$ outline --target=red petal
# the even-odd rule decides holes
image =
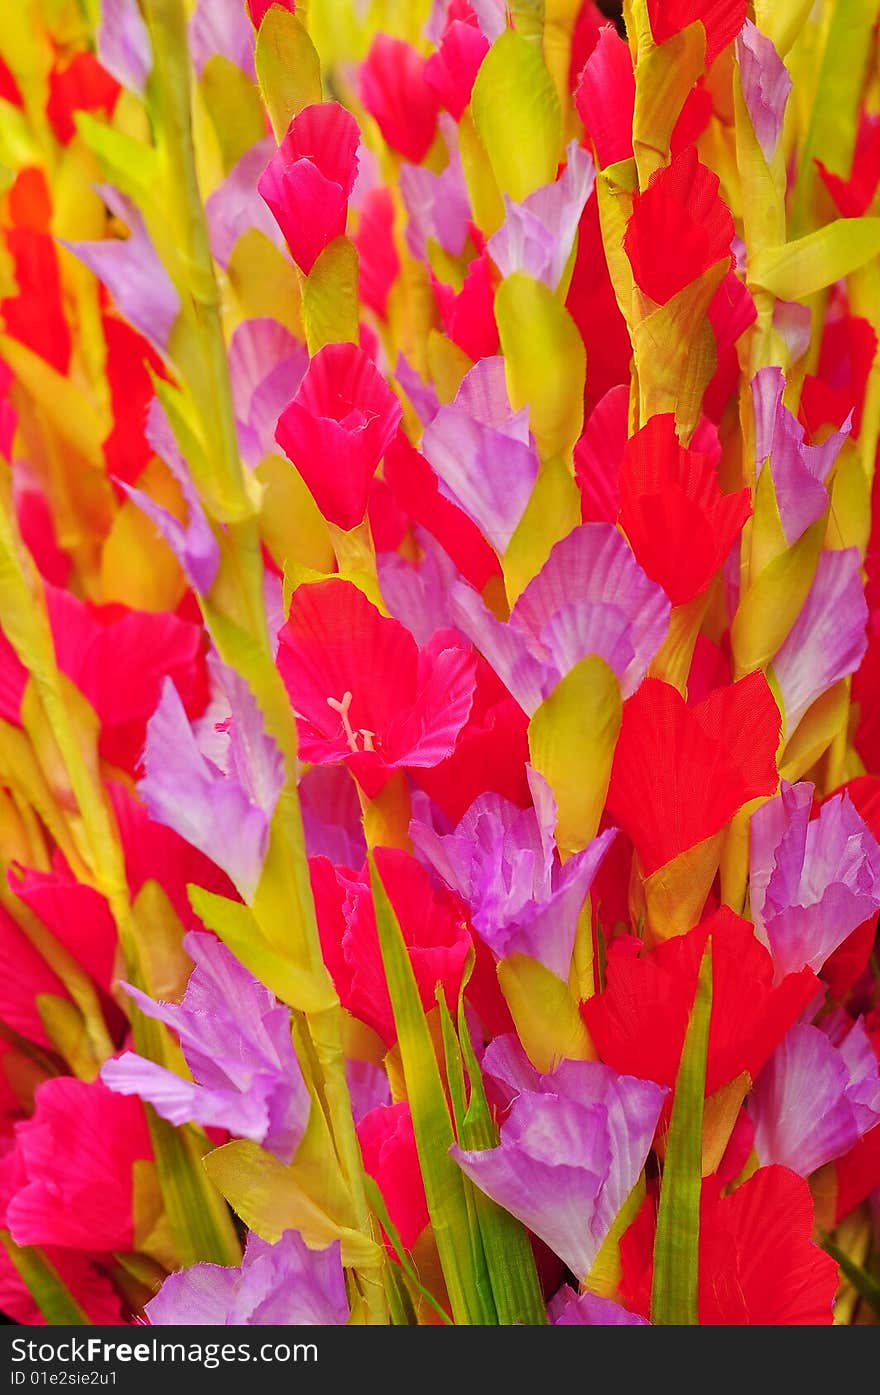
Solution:
[[[659,304],[663,304],[716,263],[726,258],[733,265],[730,247],[735,230],[730,211],[719,196],[719,179],[712,171],[700,163],[695,146],[688,146],[652,177],[646,190],[634,195],[633,210],[624,239],[624,245],[636,282],[643,291]]]

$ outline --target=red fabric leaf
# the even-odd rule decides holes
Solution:
[[[653,174],[646,191],[634,194],[633,211],[626,230],[624,245],[637,285],[658,304],[666,304],[673,296],[719,261],[725,260],[734,265],[730,248],[735,229],[731,213],[719,195],[719,180],[716,174],[700,163],[695,146],[687,146],[666,166]]]

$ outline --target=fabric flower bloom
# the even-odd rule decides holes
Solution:
[[[439,632],[421,651],[409,631],[401,623],[383,616],[354,584],[336,578],[302,585],[294,592],[288,621],[279,633],[278,665],[297,718],[301,759],[314,763],[347,762],[360,781],[382,779],[397,767],[436,765],[451,753],[470,712],[475,685],[475,659],[452,632]]]
[[[699,21],[705,31],[706,41],[705,61],[707,68],[722,50],[737,36],[746,18],[747,0],[647,0],[647,8],[653,37],[659,45],[695,21]]]
[[[724,260],[733,266],[731,246],[735,228],[730,211],[719,195],[719,180],[716,174],[700,163],[695,146],[687,146],[652,176],[645,192],[634,194],[633,211],[623,240],[637,286],[659,305],[663,305],[711,267]]]
[[[564,1061],[552,1073],[541,1076],[523,1061],[512,1079],[508,1061],[495,1052],[501,1038],[488,1047],[482,1064],[485,1072],[518,1090],[502,1127],[499,1147],[478,1151],[452,1146],[451,1154],[476,1186],[529,1227],[562,1259],[579,1279],[585,1278],[646,1160],[666,1091],[652,1083],[623,1076],[596,1062]],[[524,1076],[530,1083],[520,1090]]]
[[[761,1163],[779,1163],[807,1177],[819,1167],[849,1151],[880,1119],[880,1070],[862,1019],[844,1026],[845,1036],[836,1044],[824,1030],[801,1023],[792,1027],[762,1071],[749,1100],[749,1111],[755,1123],[755,1148]]]
[[[367,353],[354,344],[326,344],[311,360],[294,397],[279,417],[274,438],[297,468],[327,520],[345,529],[353,529],[365,516],[369,488],[379,462],[397,432],[402,413],[401,405]]]
[[[366,109],[375,120],[386,142],[393,149],[415,164],[421,163],[434,140],[440,103],[434,90],[427,80],[427,62],[409,44],[380,32],[374,37],[368,53],[359,70],[360,96]]]
[[[681,853],[719,832],[739,808],[752,799],[775,792],[777,784],[776,755],[780,734],[780,715],[764,675],[757,671],[731,685],[716,688],[705,700],[689,707],[675,687],[648,677],[625,707],[609,785],[608,810],[636,844],[643,873],[649,875]]]
[[[366,1114],[358,1123],[357,1133],[366,1171],[376,1182],[386,1204],[391,1222],[397,1231],[404,1249],[410,1250],[430,1220],[418,1157],[410,1107],[406,1101],[391,1105],[382,1105]]]
[[[284,1162],[290,1162],[305,1130],[311,1102],[291,1040],[291,1013],[211,935],[192,931],[184,937],[184,948],[196,964],[181,1004],[158,1003],[127,983],[122,985],[143,1013],[176,1031],[194,1081],[188,1081],[153,1062],[129,1052],[105,1063],[100,1074],[105,1084],[121,1095],[136,1095],[153,1106],[161,1116],[176,1125],[191,1122],[228,1129],[233,1134],[257,1141]]]
[[[284,761],[273,739],[265,733],[260,709],[244,680],[233,670],[216,661],[212,670],[228,701],[231,713],[226,730],[219,736],[227,748],[222,766],[214,757],[218,756],[216,739],[211,744],[211,755],[206,754],[189,722],[173,682],[165,680],[160,702],[148,725],[144,758],[145,774],[138,787],[152,818],[170,827],[224,869],[245,901],[252,899],[258,885],[268,844],[269,827],[284,780]]]
[[[348,203],[357,176],[360,133],[353,115],[336,102],[323,102],[304,107],[292,120],[282,142],[258,181],[259,193],[271,210],[285,238],[292,257],[305,275],[309,274],[319,254],[332,241],[345,232]]]
[[[782,527],[787,543],[791,546],[797,541],[809,525],[818,519],[828,506],[829,498],[825,483],[848,431],[848,424],[843,430],[831,434],[819,445],[806,445],[803,427],[782,402],[785,382],[781,369],[770,366],[759,370],[751,384],[755,424],[755,458],[757,476],[769,465]]]
[[[556,290],[568,260],[583,210],[595,183],[595,170],[591,157],[577,142],[572,142],[567,149],[567,164],[559,179],[534,191],[521,203],[515,204],[505,195],[506,216],[503,225],[488,239],[487,250],[504,278],[520,271]]]
[[[154,1298],[145,1305],[145,1313],[153,1326],[196,1325],[216,1326],[233,1325],[344,1325],[350,1318],[339,1241],[322,1250],[311,1249],[296,1230],[286,1230],[274,1245],[249,1232],[241,1266],[229,1267],[203,1263],[170,1275]]]
[[[538,454],[528,427],[528,408],[513,413],[507,394],[503,358],[482,359],[465,376],[452,404],[443,404],[423,434],[423,452],[439,478],[442,494],[463,510],[500,554],[505,551],[528,502],[538,473]]]
[[[495,793],[482,794],[469,808],[452,833],[442,836],[426,823],[413,819],[409,832],[416,847],[448,885],[470,906],[472,923],[499,960],[516,951],[538,960],[563,980],[568,978],[578,918],[593,879],[617,831],[609,828],[562,865],[552,836],[556,821],[555,803],[546,787],[539,797],[541,812],[519,808]]]
[[[581,659],[597,653],[617,675],[625,698],[636,690],[667,633],[670,607],[663,590],[645,575],[618,530],[610,524],[594,523],[578,526],[552,548],[546,564],[516,600],[507,623],[497,620],[471,588],[457,582],[451,596],[452,612],[460,629],[474,642],[526,713],[531,714]]]
[[[760,807],[750,818],[750,900],[757,934],[771,950],[778,978],[807,966],[817,971],[854,929],[880,909],[880,846],[845,792],[824,802],[816,819],[810,819],[814,789],[807,781],[792,786],[783,781],[778,796]]]
[[[648,1325],[646,1319],[627,1310],[612,1300],[587,1291],[577,1295],[569,1285],[563,1285],[548,1306],[548,1321],[554,1325]]]
[[[603,168],[633,157],[632,133],[635,99],[635,84],[631,55],[628,44],[610,23],[599,28],[598,39],[580,75],[575,95],[577,111],[594,145],[599,166]]]
[[[309,864],[323,954],[343,1006],[374,1029],[389,1048],[396,1041],[397,1031],[386,980],[367,865],[358,873],[349,868],[336,868],[324,857],[311,858]],[[463,905],[446,891],[434,889],[426,871],[410,854],[395,848],[376,848],[374,854],[376,866],[401,930],[425,1012],[434,1007],[436,985],[442,984],[448,1005],[457,1003],[464,965],[473,943]]]
[[[751,511],[750,491],[745,488],[727,496],[720,491],[716,465],[701,451],[682,447],[676,434],[674,416],[670,413],[654,416],[626,442],[619,480],[620,502],[619,521],[645,574],[662,586],[673,605],[680,605],[702,593],[724,562]]]
[[[152,1159],[153,1152],[144,1109],[138,1100],[123,1099],[113,1093],[99,1080],[88,1082],[61,1076],[47,1080],[36,1089],[34,1115],[15,1126],[16,1147],[22,1170],[22,1184],[8,1203],[5,1223],[17,1245],[46,1245],[88,1251],[130,1251],[135,1242],[134,1173],[135,1162]]]
[[[764,35],[750,20],[746,20],[737,38],[736,53],[743,93],[755,133],[767,163],[771,163],[780,139],[786,106],[792,83],[790,76],[771,39]]]

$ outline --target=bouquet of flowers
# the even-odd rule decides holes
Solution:
[[[872,1324],[880,1317],[880,498],[873,486],[880,433],[880,100],[876,0],[539,0],[21,0],[0,16],[0,1284],[0,1309],[19,1324]]]

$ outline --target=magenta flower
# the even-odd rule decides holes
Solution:
[[[789,545],[793,545],[811,523],[820,517],[829,504],[825,482],[849,430],[849,422],[819,445],[805,444],[803,427],[782,402],[785,381],[781,369],[766,366],[756,374],[751,385],[755,422],[755,454],[757,475],[769,463],[784,534]]]
[[[308,275],[321,251],[332,241],[345,232],[348,203],[357,176],[360,133],[354,117],[336,102],[322,102],[305,107],[292,119],[284,139],[258,181],[258,190],[274,215],[286,239],[291,255],[304,274]]]
[[[341,343],[324,346],[312,359],[294,397],[278,419],[275,438],[300,473],[327,520],[345,529],[352,529],[364,519],[369,488],[379,463],[397,432],[402,414],[400,403],[368,355],[355,344]]]
[[[736,40],[736,54],[744,98],[757,139],[768,164],[772,161],[781,135],[786,105],[792,84],[789,74],[772,41],[747,19]]]

